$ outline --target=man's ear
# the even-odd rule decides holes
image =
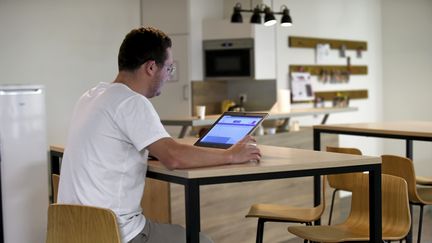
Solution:
[[[149,61],[148,61],[143,64],[142,64],[141,68],[143,68],[146,73],[150,76],[153,76],[157,71],[157,66],[155,61],[153,60]]]

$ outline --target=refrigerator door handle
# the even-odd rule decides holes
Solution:
[[[40,94],[42,93],[42,89],[38,88],[31,88],[29,89],[0,89],[0,95],[9,95],[26,94]]]

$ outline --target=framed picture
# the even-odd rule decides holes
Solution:
[[[311,79],[311,74],[307,72],[292,72],[291,75],[291,83],[292,97],[292,101],[313,101],[315,97],[314,96]]]
[[[166,81],[169,83],[177,82],[179,79],[179,72],[180,70],[178,61],[174,60],[176,61],[173,61],[174,66],[176,69],[171,78],[168,80]]]

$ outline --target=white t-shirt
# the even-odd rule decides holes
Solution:
[[[122,241],[127,242],[134,238],[145,226],[145,221],[140,204],[143,192],[147,167],[147,160],[148,152],[145,148],[154,142],[169,135],[164,128],[157,113],[147,98],[131,90],[125,85],[117,83],[101,83],[83,94],[76,105],[62,162],[58,198],[58,203],[89,205],[112,209],[115,212],[120,229]]]

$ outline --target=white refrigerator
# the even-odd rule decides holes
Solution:
[[[45,104],[45,94],[44,87],[39,85],[0,85],[0,157],[1,205],[0,209],[1,231],[0,242],[9,243],[41,243],[45,242],[47,222],[48,194],[48,152],[46,129]]]

